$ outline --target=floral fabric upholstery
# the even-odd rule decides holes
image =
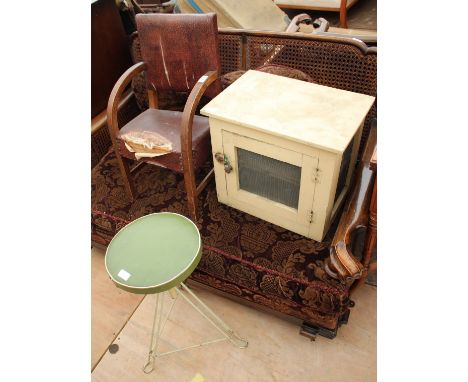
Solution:
[[[201,217],[197,224],[201,232],[204,248],[202,259],[190,278],[204,284],[257,304],[329,329],[336,329],[339,318],[348,313],[348,288],[329,277],[324,270],[324,259],[328,257],[328,249],[335,227],[331,228],[323,242],[317,242],[217,202],[214,178],[199,197]],[[138,196],[132,204],[126,195],[114,153],[112,149],[92,171],[92,241],[106,246],[115,234],[130,221],[147,214],[162,211],[176,212],[188,216],[183,176],[155,166],[145,165],[132,174]],[[213,165],[207,162],[206,171]]]

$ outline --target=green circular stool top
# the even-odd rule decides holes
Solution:
[[[145,294],[162,292],[178,285],[186,279],[193,271],[201,260],[202,246],[200,234],[195,224],[189,219],[184,216],[174,213],[167,213],[163,212],[144,216],[133,221],[123,228],[114,236],[107,249],[105,257],[106,270],[115,284],[120,288],[133,293]]]

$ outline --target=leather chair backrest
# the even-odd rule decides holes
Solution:
[[[182,92],[189,92],[201,77],[209,71],[214,70],[220,74],[221,68],[218,50],[218,34],[216,14],[155,14],[136,14],[136,20],[143,61],[147,64],[147,81],[148,87],[158,90],[170,90]],[[207,90],[205,95],[212,98],[221,91],[221,84],[218,79]]]

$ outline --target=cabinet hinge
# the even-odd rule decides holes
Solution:
[[[310,212],[309,221],[309,223],[312,223],[313,221],[313,215],[314,213],[312,209]]]
[[[320,179],[321,177],[320,172],[321,172],[319,168],[317,167],[314,172],[313,175],[313,182],[316,183],[320,183]]]

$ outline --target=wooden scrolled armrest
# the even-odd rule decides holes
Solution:
[[[193,88],[188,98],[183,111],[181,126],[181,151],[184,171],[194,175],[192,147],[192,125],[195,112],[202,97],[207,88],[219,77],[217,71],[209,71],[203,76],[198,81]]]
[[[375,175],[370,166],[370,160],[376,145],[376,128],[374,127],[370,132],[363,158],[357,170],[354,186],[350,194],[339,222],[338,228],[332,241],[330,249],[330,257],[327,259],[325,269],[330,276],[345,281],[354,279],[358,279],[363,275],[364,267],[361,263],[351,252],[349,248],[353,232],[360,227],[365,227],[368,221],[370,200],[372,195],[373,185]]]
[[[128,69],[123,73],[114,86],[110,95],[107,108],[107,119],[110,135],[113,142],[114,146],[116,145],[116,137],[119,131],[118,120],[117,116],[119,103],[126,88],[132,79],[137,75],[146,69],[146,63],[142,62],[139,62]]]

